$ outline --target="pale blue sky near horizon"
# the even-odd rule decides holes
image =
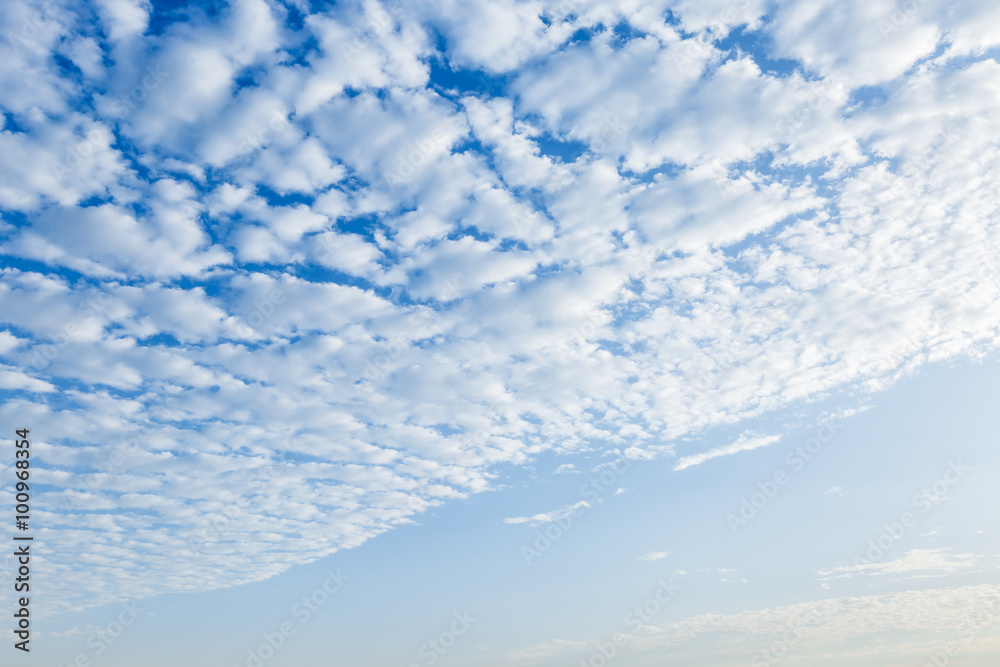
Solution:
[[[991,409],[1000,383],[1000,358],[930,365],[877,395],[843,396],[795,407],[791,415],[759,420],[759,426],[783,434],[780,443],[674,473],[671,460],[637,462],[614,481],[624,494],[609,493],[571,522],[549,548],[527,563],[521,548],[537,546],[535,528],[503,523],[511,515],[529,515],[580,500],[580,488],[594,473],[551,475],[560,463],[583,461],[573,457],[539,461],[529,475],[507,480],[502,488],[450,504],[358,547],[292,569],[267,581],[212,592],[166,595],[138,602],[143,615],[93,663],[107,666],[188,664],[197,667],[247,665],[248,655],[288,621],[296,631],[267,664],[277,667],[323,663],[335,651],[337,663],[385,667],[426,663],[417,651],[450,627],[454,614],[468,611],[475,622],[439,660],[442,665],[518,664],[510,657],[554,637],[584,645],[532,665],[576,664],[624,626],[622,617],[656,591],[662,578],[675,583],[681,591],[654,617],[665,624],[704,614],[732,614],[810,602],[830,596],[867,596],[942,585],[938,578],[914,582],[906,574],[851,578],[824,590],[820,572],[854,564],[904,512],[912,512],[917,523],[873,562],[885,564],[913,550],[951,549],[958,553],[997,554],[1000,541],[990,509],[1000,500],[996,483],[1000,413]],[[78,628],[80,635],[39,640],[46,664],[69,665],[79,653],[95,658],[95,631],[118,618],[122,606],[111,604],[38,622],[43,635]],[[756,653],[782,637],[781,631],[729,648],[716,642],[690,642],[677,649],[655,649],[617,661],[630,666],[681,660],[686,665],[749,664]],[[799,472],[785,460],[788,453],[815,435],[811,420],[825,410],[860,406],[869,408],[839,421],[838,433]],[[780,469],[790,478],[744,527],[733,534],[726,517]],[[972,586],[996,581],[997,556],[945,575],[948,586]],[[969,469],[941,502],[924,513],[913,498],[945,477],[952,463]],[[330,572],[346,576],[345,585],[305,621],[292,610],[326,581]],[[705,449],[729,439],[709,432],[698,444]],[[889,651],[864,665],[898,664]],[[856,641],[875,646],[886,633],[876,631]],[[657,551],[666,555],[650,562],[638,558]],[[970,608],[970,618],[992,607]],[[988,657],[964,664],[992,664]],[[792,646],[790,658],[804,659]],[[919,655],[904,664],[921,664]]]
[[[32,429],[32,653],[2,648],[28,667],[198,667],[692,665],[925,667],[929,662],[984,667],[1000,660],[1000,551],[996,529],[1000,355],[1000,4],[985,2],[698,0],[498,0],[413,2],[286,0],[9,0],[0,15],[0,425]],[[14,606],[9,555],[0,559],[3,610]]]

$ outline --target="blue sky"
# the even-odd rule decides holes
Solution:
[[[998,9],[990,3],[689,1],[629,2],[324,3],[241,0],[232,3],[16,2],[0,8],[0,263],[0,423],[33,432],[36,644],[24,664],[165,665],[654,665],[994,665],[999,655],[995,468],[998,296]],[[5,608],[13,605],[9,563],[1,563]]]

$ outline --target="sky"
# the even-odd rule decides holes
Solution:
[[[31,430],[31,653],[13,648],[14,550],[0,558],[5,664],[100,667],[526,666],[985,666],[1000,661],[1000,544],[996,532],[1000,367],[1000,5],[986,1],[764,0],[406,2],[11,0],[0,5],[0,388],[7,538],[14,537],[15,429]]]

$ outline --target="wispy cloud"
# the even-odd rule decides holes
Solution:
[[[944,548],[935,549],[913,549],[898,558],[884,562],[868,562],[845,566],[841,566],[828,570],[818,572],[818,578],[823,581],[861,576],[875,576],[919,573],[923,576],[943,576],[973,567],[981,557],[970,553],[950,555],[950,549]]]
[[[771,643],[777,637],[788,636],[790,628],[803,645],[822,645],[831,650],[845,642],[878,632],[892,632],[915,651],[934,647],[941,632],[952,632],[980,612],[995,614],[1000,607],[1000,586],[980,585],[956,588],[909,590],[880,595],[829,598],[783,606],[750,610],[732,614],[704,614],[660,625],[648,625],[629,631],[619,644],[628,644],[631,652],[641,652],[666,658],[673,655],[689,657],[706,636],[717,637],[721,632],[731,636],[727,643],[729,651],[745,652],[748,657],[760,649],[761,640],[765,638]],[[557,640],[526,650],[525,655],[548,656],[569,656],[580,649],[577,643]],[[862,649],[858,655],[884,655],[885,645]]]
[[[541,513],[528,517],[518,517],[506,518],[502,521],[506,524],[526,524],[533,526],[552,522],[565,519],[581,508],[589,508],[592,506],[584,500],[577,503],[558,509],[549,512]]]
[[[741,435],[736,441],[728,445],[712,449],[705,452],[680,458],[673,468],[676,472],[718,457],[725,456],[766,446],[779,441],[782,436],[771,436],[749,437]]]
[[[652,551],[639,556],[638,557],[639,560],[650,562],[663,559],[669,555],[667,552]]]

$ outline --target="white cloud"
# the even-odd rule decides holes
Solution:
[[[811,70],[835,80],[847,80],[856,85],[879,83],[900,76],[920,58],[932,54],[942,34],[934,21],[937,17],[932,3],[915,3],[912,11],[900,12],[900,5],[890,0],[848,0],[838,2],[780,3],[775,13],[773,32],[777,53],[800,60]]]
[[[98,10],[105,24],[109,27],[108,31],[110,39],[115,42],[141,35],[148,26],[150,6],[149,2],[142,0],[98,0]]]
[[[728,445],[715,448],[705,452],[680,458],[674,467],[675,471],[682,470],[714,458],[751,450],[770,445],[780,440],[781,436],[748,437],[743,433],[736,441]]]
[[[827,571],[820,571],[818,574],[821,581],[862,576],[895,575],[918,573],[922,576],[943,576],[972,567],[983,557],[972,554],[949,554],[950,549],[938,548],[936,549],[913,549],[898,558],[884,562],[862,562],[847,566],[839,566]]]
[[[582,509],[592,507],[585,501],[581,501],[559,509],[537,514],[529,517],[519,517],[505,518],[503,523],[512,525],[521,524],[527,524],[531,526],[535,526],[560,520],[576,514]]]
[[[52,208],[39,215],[34,224],[19,231],[10,244],[10,251],[51,264],[65,266],[79,272],[101,278],[122,277],[127,273],[143,272],[154,277],[169,277],[197,274],[213,266],[227,262],[231,257],[226,250],[212,244],[202,228],[194,219],[197,215],[197,206],[181,200],[154,200],[150,202],[154,215],[138,219],[127,207],[108,204],[78,209]]]
[[[638,559],[644,561],[651,562],[663,559],[667,557],[669,553],[665,552],[652,551],[645,554],[638,556]]]
[[[676,454],[677,442],[848,386],[877,391],[924,363],[995,350],[1000,330],[996,88],[1000,66],[980,51],[996,43],[994,9],[976,2],[944,11],[927,4],[883,40],[878,23],[889,2],[781,3],[765,18],[763,3],[679,2],[668,24],[664,4],[549,3],[415,4],[388,10],[373,2],[308,16],[297,33],[266,2],[246,0],[207,22],[177,22],[147,36],[148,4],[106,1],[98,7],[103,33],[55,2],[31,39],[1,42],[0,102],[5,111],[0,142],[1,253],[14,261],[0,270],[4,401],[0,417],[49,424],[51,505],[71,499],[80,513],[45,515],[61,539],[47,544],[46,601],[54,610],[161,592],[235,585],[361,543],[426,509],[496,485],[498,466],[531,464],[539,454],[606,450],[636,461]],[[774,52],[723,54],[710,38],[746,22]],[[429,81],[430,64],[506,73],[494,88]],[[676,469],[773,443],[778,436],[744,436],[729,445],[678,459]],[[78,480],[107,461],[120,444],[127,462],[93,489]],[[34,18],[37,5],[9,1],[0,8],[6,26]],[[769,75],[763,56],[797,58],[803,74]],[[76,586],[78,562],[124,567]],[[859,85],[877,84],[880,104],[857,101]],[[205,545],[206,555],[176,558],[190,539]],[[533,524],[563,516],[564,509],[508,521]],[[62,53],[81,69],[71,77],[55,66]],[[244,476],[268,473],[268,494]],[[637,30],[628,37],[607,29],[623,21]],[[589,38],[566,43],[581,27],[594,29]]]
[[[848,653],[856,658],[884,655],[884,645],[847,648],[850,644],[875,632],[898,632],[895,645],[916,660],[926,659],[926,653],[954,638],[954,629],[974,618],[976,613],[995,610],[1000,600],[1000,587],[982,585],[942,589],[909,590],[879,595],[832,598],[730,614],[704,614],[658,625],[646,625],[627,631],[618,643],[625,646],[622,655],[643,654],[661,660],[696,655],[706,639],[724,639],[729,650],[750,656],[759,651],[762,640],[770,642],[794,629],[796,651]],[[525,654],[558,655],[566,659],[583,648],[572,642],[556,640],[524,651]]]

